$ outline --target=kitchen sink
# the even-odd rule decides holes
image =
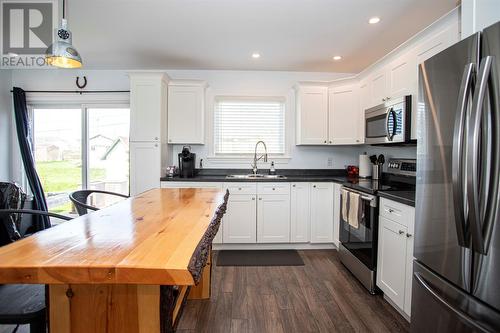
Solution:
[[[286,179],[287,177],[283,175],[279,175],[251,174],[237,174],[233,175],[229,175],[225,177],[227,178],[232,179]]]

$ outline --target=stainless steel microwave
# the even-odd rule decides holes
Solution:
[[[411,122],[411,95],[409,95],[392,100],[390,100],[383,104],[365,110],[365,143],[370,144],[382,144],[405,143],[410,141]]]

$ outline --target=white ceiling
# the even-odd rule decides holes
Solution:
[[[457,0],[78,0],[68,1],[68,24],[73,33],[74,44],[81,54],[87,69],[208,69],[358,72],[381,57],[455,7]],[[366,21],[373,16],[380,16],[381,22],[372,26]],[[252,52],[260,52],[261,58],[256,60],[251,57]],[[337,62],[332,61],[333,55],[341,55],[343,59]]]

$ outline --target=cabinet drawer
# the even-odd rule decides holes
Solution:
[[[407,227],[412,218],[413,211],[412,207],[390,200],[384,198],[380,198],[380,216],[384,217],[400,224]]]
[[[290,184],[288,183],[260,183],[258,184],[257,185],[257,193],[260,194],[278,194],[289,195],[290,193]]]
[[[231,194],[248,194],[255,195],[257,192],[257,184],[255,183],[242,183],[236,182],[234,183],[224,183],[224,191],[229,190],[230,195]]]

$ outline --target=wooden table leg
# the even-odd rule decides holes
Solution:
[[[150,285],[49,285],[50,333],[86,333],[90,332],[101,333],[130,333],[134,332],[145,333],[160,333],[160,286]]]

